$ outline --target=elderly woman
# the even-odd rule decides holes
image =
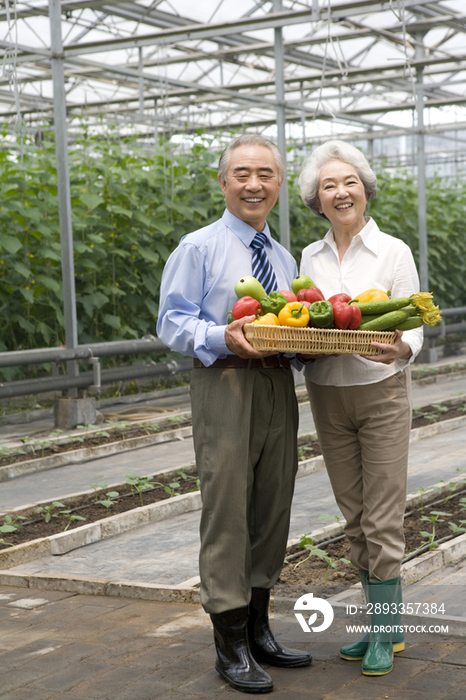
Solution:
[[[341,648],[340,655],[347,660],[362,660],[362,672],[366,675],[381,675],[391,672],[393,665],[393,653],[405,649],[400,617],[401,590],[400,570],[404,549],[403,521],[406,493],[409,437],[411,424],[411,409],[409,365],[422,347],[422,328],[403,333],[397,330],[395,345],[372,343],[382,351],[379,355],[367,357],[352,355],[311,358],[305,368],[306,383],[319,440],[336,500],[346,520],[345,532],[351,542],[351,561],[358,568],[366,599],[372,612],[372,626],[394,627],[391,634],[371,633]],[[306,247],[303,252],[300,272],[311,277],[327,298],[339,292],[347,293],[353,298],[368,289],[390,290],[393,298],[410,295],[419,291],[418,277],[410,248],[400,240],[381,232],[373,219],[364,215],[368,201],[376,195],[376,178],[363,154],[355,148],[341,141],[334,140],[317,147],[305,163],[300,179],[301,195],[304,203],[317,215],[329,220],[331,227],[323,239]]]

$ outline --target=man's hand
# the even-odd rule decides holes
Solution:
[[[247,323],[251,323],[255,318],[254,314],[234,321],[227,325],[225,332],[225,341],[228,348],[239,357],[243,359],[266,357],[277,354],[276,352],[262,351],[256,351],[246,339],[243,330],[243,326]]]
[[[390,364],[399,359],[408,359],[412,356],[412,351],[410,346],[402,340],[402,331],[395,330],[396,338],[394,345],[375,342],[371,343],[372,346],[382,350],[382,354],[371,356],[363,356],[365,359],[386,364]]]

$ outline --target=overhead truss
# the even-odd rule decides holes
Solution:
[[[210,133],[239,128],[273,132],[277,117],[276,70],[283,70],[284,106],[290,136],[308,139],[323,138],[330,131],[372,139],[416,130],[416,100],[422,99],[426,111],[425,130],[434,133],[463,130],[466,119],[466,3],[462,0],[286,0],[201,0],[123,0],[110,3],[99,0],[66,1],[61,3],[63,48],[69,124],[77,117],[116,123],[146,134],[182,135],[202,129]],[[0,120],[33,126],[53,120],[53,100],[48,0],[9,0],[0,7],[0,47],[5,50],[0,81]],[[283,64],[277,67],[274,49],[277,28],[283,31]],[[464,151],[462,139],[454,141]],[[422,81],[422,94],[416,87]]]

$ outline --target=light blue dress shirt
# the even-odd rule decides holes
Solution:
[[[182,354],[199,358],[204,365],[209,366],[217,359],[232,353],[225,344],[225,331],[228,315],[237,299],[233,288],[241,277],[252,275],[252,250],[250,246],[256,232],[252,227],[226,210],[222,218],[214,223],[182,238],[179,245],[167,261],[162,277],[157,335],[166,345]],[[263,231],[267,235],[266,252],[276,274],[279,289],[290,289],[291,281],[298,274],[295,260],[288,251],[272,238],[267,223]]]

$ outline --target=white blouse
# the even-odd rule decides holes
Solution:
[[[300,273],[308,275],[323,293],[326,299],[335,294],[342,292],[347,293],[353,298],[364,291],[372,288],[379,288],[385,291],[390,290],[392,298],[408,296],[419,291],[419,280],[411,250],[404,242],[380,231],[373,219],[366,217],[366,226],[354,237],[340,264],[338,251],[331,228],[322,240],[311,244],[303,250]],[[358,355],[344,355],[317,360],[305,367],[305,376],[315,383],[322,385],[344,386],[370,384],[381,381],[406,368],[415,358],[422,348],[423,340],[423,329],[419,328],[403,332],[403,340],[411,347],[412,355],[408,360],[397,360],[389,365],[373,362]]]

